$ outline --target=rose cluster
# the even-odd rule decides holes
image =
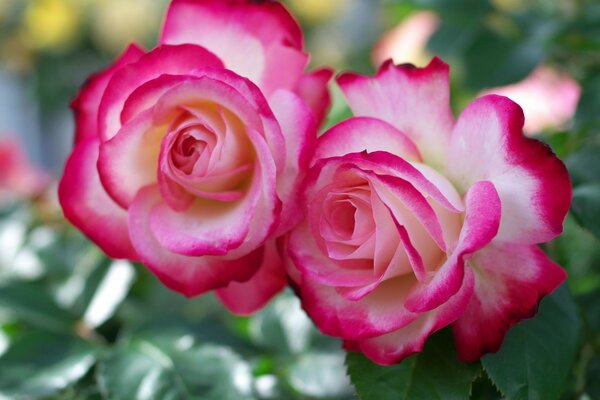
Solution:
[[[59,186],[59,196],[66,217],[111,257],[143,262],[167,287],[191,297],[211,291],[235,314],[249,314],[260,308],[289,283],[301,299],[304,308],[322,332],[342,338],[346,349],[360,351],[377,363],[392,364],[421,349],[430,333],[451,325],[461,359],[469,362],[498,349],[507,330],[515,323],[534,314],[539,300],[565,280],[565,273],[536,246],[559,235],[570,201],[570,183],[565,167],[544,144],[522,135],[524,117],[520,107],[505,97],[490,95],[477,99],[455,120],[450,108],[449,67],[436,57],[425,69],[385,62],[374,77],[346,73],[336,79],[355,116],[316,136],[330,105],[328,86],[333,71],[325,68],[305,73],[308,61],[300,26],[280,3],[243,0],[172,0],[157,48],[147,51],[133,44],[111,66],[90,78],[72,103],[76,119],[75,145]]]

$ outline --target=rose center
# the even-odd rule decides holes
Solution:
[[[253,174],[255,153],[247,135],[245,127],[234,114],[216,104],[200,104],[194,107],[184,107],[169,128],[161,146],[159,178],[163,195],[174,209],[184,209],[196,200],[207,199],[228,202],[234,202],[244,197]]]
[[[357,210],[355,206],[348,200],[339,200],[334,203],[334,207],[329,216],[332,229],[341,239],[350,239],[354,232],[356,223],[355,218]]]
[[[187,175],[205,175],[216,140],[213,133],[202,127],[194,127],[178,135],[176,140],[170,153],[172,163],[175,168]]]

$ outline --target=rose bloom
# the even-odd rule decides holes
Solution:
[[[536,246],[559,235],[570,204],[571,189],[567,170],[544,143],[522,136],[524,117],[518,105],[504,97],[492,95],[479,98],[469,105],[455,122],[449,103],[449,67],[436,57],[425,69],[385,63],[374,77],[344,74],[337,80],[355,116],[335,126],[321,136],[306,181],[306,218],[291,232],[288,245],[294,266],[288,266],[306,311],[323,333],[343,338],[346,349],[360,351],[379,364],[393,364],[422,349],[429,334],[451,324],[460,358],[472,362],[485,353],[497,351],[509,326],[534,314],[541,298],[554,290],[565,278],[565,272]]]
[[[113,65],[90,78],[72,104],[76,118],[75,148],[67,162],[59,189],[59,197],[66,217],[111,257],[141,261],[167,286],[190,297],[215,289],[223,302],[234,312],[245,314],[258,309],[287,283],[275,239],[292,227],[301,216],[297,213],[300,182],[316,140],[316,128],[327,112],[329,97],[326,86],[332,71],[324,70],[303,74],[308,60],[299,26],[280,3],[234,0],[175,0],[170,5],[158,47],[147,52],[132,44]]]
[[[555,130],[563,127],[574,117],[581,92],[580,86],[569,75],[546,66],[539,66],[528,77],[521,81],[512,85],[488,89],[482,92],[482,95],[489,94],[496,94],[506,96],[518,103],[523,109],[526,116],[524,130],[526,134],[532,135],[548,129]]]
[[[0,206],[4,205],[15,199],[30,199],[41,195],[47,190],[52,180],[48,173],[32,164],[25,153],[20,142],[16,137],[10,136],[0,137]]]

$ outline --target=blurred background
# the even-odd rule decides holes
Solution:
[[[143,267],[109,260],[64,221],[56,202],[55,185],[73,141],[73,119],[68,105],[87,76],[107,65],[131,40],[153,48],[168,1],[164,0],[0,0],[0,355],[0,398],[96,399],[185,398],[184,391],[204,393],[200,398],[355,398],[344,369],[344,355],[338,342],[318,334],[291,293],[284,293],[265,310],[252,318],[237,318],[225,313],[211,295],[188,301],[162,287]],[[286,0],[287,4],[306,30],[306,47],[312,55],[311,67],[330,65],[338,72],[349,70],[370,74],[386,59],[423,66],[436,54],[451,64],[452,102],[456,115],[472,100],[483,93],[505,94],[522,105],[526,116],[525,133],[544,141],[567,163],[575,186],[573,207],[563,236],[546,246],[546,251],[570,273],[569,283],[584,321],[583,344],[571,376],[567,398],[600,398],[600,358],[600,0]],[[334,102],[327,127],[350,115],[346,104],[333,84]],[[475,398],[500,398],[485,376],[476,387]]]

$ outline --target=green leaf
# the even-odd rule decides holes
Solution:
[[[597,260],[600,259],[600,240],[588,230],[582,227],[575,219],[572,214],[568,214],[563,225],[563,233],[551,242],[544,245],[545,249],[554,261],[566,269],[569,277],[568,280],[569,287],[575,296],[591,292],[600,288],[600,269],[597,268]]]
[[[110,318],[127,295],[135,277],[135,271],[132,265],[125,261],[120,260],[112,262],[108,268],[102,268],[103,272],[102,277],[93,288],[91,298],[88,303],[83,319],[87,326],[91,328],[95,328],[101,325]]]
[[[558,399],[564,389],[565,383],[571,371],[577,352],[581,328],[581,323],[575,305],[566,285],[563,285],[542,301],[538,314],[533,318],[517,325],[510,329],[499,352],[482,357],[482,363],[490,378],[507,399],[516,400],[526,399],[535,400],[547,400]]]
[[[185,335],[167,342],[164,337],[156,341],[149,338],[135,338],[125,345],[116,347],[98,366],[98,381],[105,398],[118,400],[127,399],[161,400],[166,399],[217,399],[221,400],[234,399],[251,399],[252,379],[250,368],[240,357],[227,348],[219,346],[196,344],[191,336]]]
[[[301,355],[295,363],[290,367],[288,378],[291,386],[302,395],[319,398],[326,398],[348,396],[353,393],[348,377],[345,373],[343,352],[335,353],[309,353]]]
[[[600,183],[595,184],[591,184],[579,186],[573,189],[572,206],[573,212],[579,222],[586,227],[600,239]]]
[[[598,378],[600,375],[600,356],[599,356],[589,362],[586,380],[586,392],[594,399],[600,398],[600,381]]]
[[[360,353],[348,353],[346,362],[351,380],[362,400],[446,399],[450,400],[469,399],[471,384],[480,371],[478,364],[464,364],[458,360],[450,330],[444,330],[433,335],[429,338],[423,351],[406,359],[398,365],[390,366],[380,366],[373,363]]]
[[[598,112],[600,108],[600,75],[596,75],[596,76],[589,78],[584,82],[582,84],[583,90],[574,119],[576,128],[586,130],[596,128],[600,126],[600,116]]]
[[[310,344],[312,336],[315,332],[314,326],[301,307],[298,298],[286,291],[269,303],[266,308],[262,310],[250,319],[249,330],[251,340],[261,348],[271,350],[278,353],[289,354],[297,354],[306,350]]]
[[[517,41],[502,37],[490,31],[483,31],[473,42],[471,46],[464,54],[465,68],[464,76],[467,84],[471,89],[478,90],[486,88],[510,84],[522,80],[540,63],[544,56],[544,51],[537,41]]]
[[[29,283],[11,282],[0,287],[0,308],[17,318],[34,326],[57,332],[71,331],[76,321],[75,317],[67,311],[58,306],[52,297],[46,292],[45,288],[37,284]]]
[[[600,145],[589,143],[580,150],[570,156],[566,163],[573,182],[574,189],[573,191],[572,210],[579,223],[600,238]]]
[[[574,186],[596,182],[600,182],[600,155],[600,145],[591,143],[588,143],[575,153],[574,153],[566,160],[566,164],[572,179]]]
[[[68,335],[58,335],[35,331],[22,337],[10,346],[6,353],[0,359],[0,394],[7,396],[17,396],[29,399],[52,395],[59,392],[83,377],[95,362],[96,349],[90,344],[78,338]]]

